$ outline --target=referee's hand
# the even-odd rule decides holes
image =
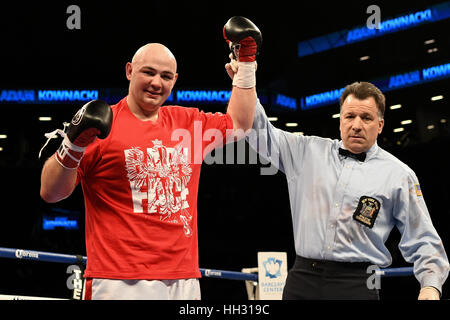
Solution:
[[[438,290],[436,288],[432,287],[423,287],[420,291],[418,298],[418,300],[440,300],[440,294]]]

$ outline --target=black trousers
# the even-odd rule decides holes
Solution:
[[[283,300],[379,300],[379,294],[377,289],[369,289],[367,285],[367,280],[371,273],[367,273],[367,268],[371,265],[368,263],[352,263],[309,259],[297,256],[293,267],[288,273],[283,293]]]

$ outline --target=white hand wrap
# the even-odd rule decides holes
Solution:
[[[55,155],[57,162],[62,166],[67,169],[77,169],[86,149],[86,147],[80,147],[73,144],[68,138],[66,134],[60,146]]]
[[[230,64],[232,68],[235,73],[234,75],[232,85],[241,88],[252,88],[256,86],[256,69],[257,65],[255,61],[253,62],[237,62],[236,60],[232,59]]]

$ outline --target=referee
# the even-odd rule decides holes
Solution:
[[[401,233],[399,248],[405,260],[414,264],[414,274],[420,284],[418,299],[436,300],[440,298],[443,284],[448,276],[449,264],[443,244],[432,223],[415,173],[398,159],[377,145],[377,138],[384,126],[385,97],[377,87],[367,82],[356,82],[346,87],[340,98],[340,127],[341,141],[312,136],[299,136],[276,128],[269,122],[262,106],[258,100],[252,130],[257,136],[248,135],[247,140],[252,148],[269,160],[278,169],[285,173],[288,182],[296,255],[295,264],[288,274],[282,299],[354,299],[379,300],[378,289],[370,289],[367,283],[369,266],[388,267],[392,262],[392,258],[384,243],[395,225]]]

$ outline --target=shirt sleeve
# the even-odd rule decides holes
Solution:
[[[233,130],[233,123],[231,118],[229,114],[225,114],[220,112],[212,113],[210,112],[206,113],[202,111],[198,111],[197,119],[201,121],[201,128],[203,136],[202,143],[202,148],[204,156],[214,149],[223,146],[227,141],[227,137],[232,134]]]
[[[304,156],[308,139],[303,136],[284,131],[273,126],[268,119],[263,107],[260,103],[258,98],[256,106],[252,130],[246,137],[246,139],[252,149],[256,151],[260,156],[271,164],[271,168],[263,168],[267,174],[271,174],[270,171],[274,169],[279,170],[286,174],[287,178],[298,175]]]
[[[442,292],[442,286],[448,276],[449,268],[449,262],[442,242],[433,225],[419,185],[418,179],[414,173],[410,172],[404,179],[401,187],[398,191],[398,200],[394,206],[394,216],[397,227],[402,235],[399,244],[399,248],[406,261],[414,264],[414,274],[422,287],[431,286]]]

